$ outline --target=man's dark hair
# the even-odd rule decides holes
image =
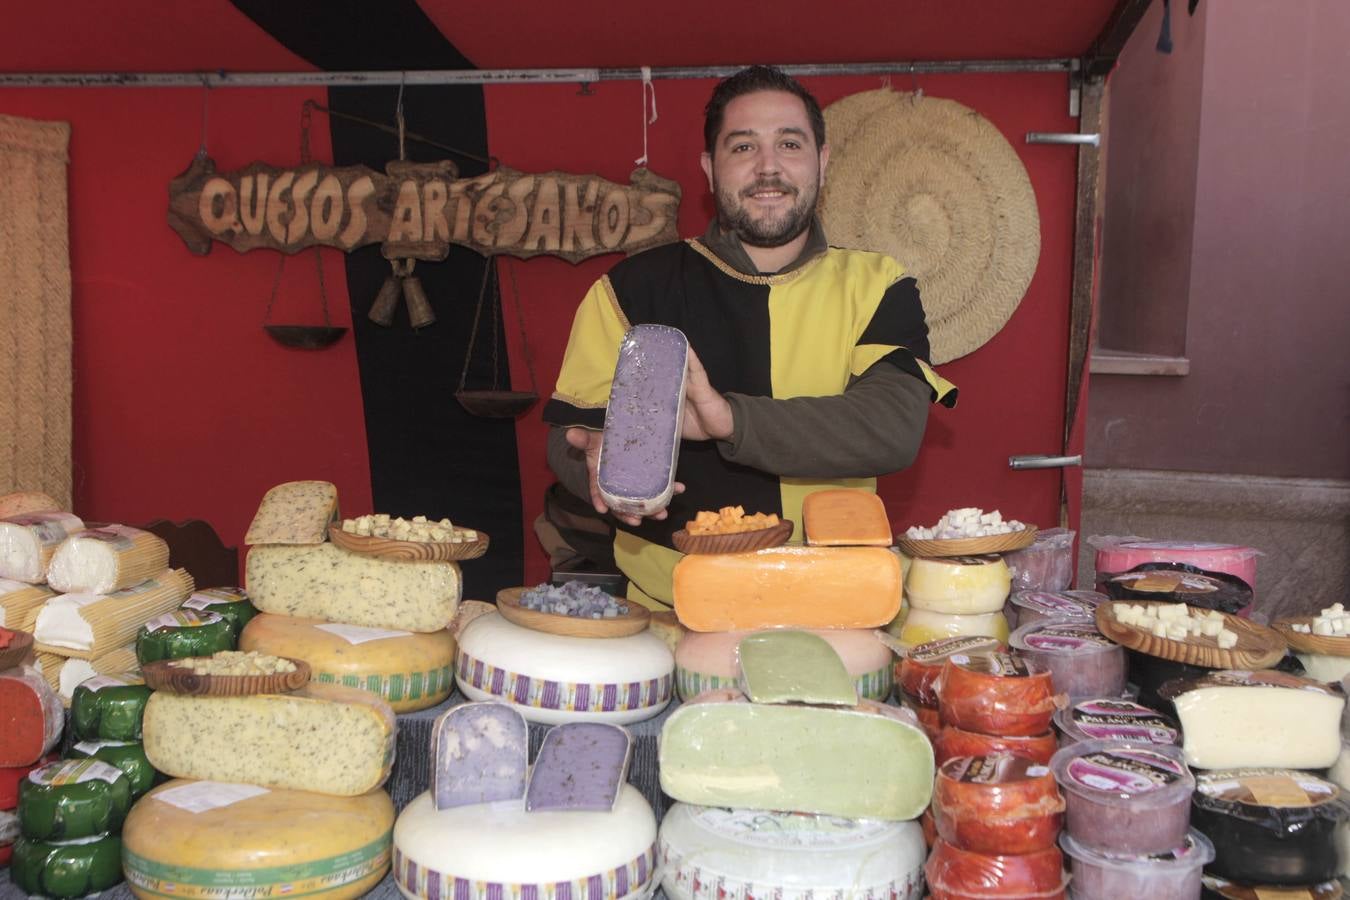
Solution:
[[[764,91],[783,91],[798,97],[804,103],[818,151],[825,143],[825,120],[819,104],[815,97],[798,82],[778,69],[770,66],[756,65],[748,67],[721,81],[714,90],[705,108],[705,121],[704,132],[706,153],[713,154],[715,142],[723,124],[725,108],[733,99],[746,94]]]

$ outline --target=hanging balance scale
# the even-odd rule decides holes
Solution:
[[[282,253],[265,314],[263,328],[273,340],[287,347],[310,350],[323,349],[337,342],[347,331],[346,327],[333,326],[329,315],[322,263],[319,247],[314,246],[314,255],[318,275],[319,293],[324,325],[277,325],[270,322],[272,310],[276,300],[286,261],[286,255]]]
[[[537,386],[532,359],[528,346],[514,270],[508,265],[513,294],[513,302],[520,331],[522,349],[530,379],[530,391],[500,390],[498,349],[501,314],[500,289],[492,291],[492,348],[492,380],[490,389],[466,389],[466,382],[490,280],[496,272],[496,259],[490,256],[486,260],[471,332],[455,397],[462,407],[472,415],[493,418],[514,418],[526,412],[538,402]]]

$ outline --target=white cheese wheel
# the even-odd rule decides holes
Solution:
[[[156,788],[135,804],[123,827],[123,868],[132,892],[143,900],[168,896],[200,900],[240,900],[289,894],[340,900],[362,896],[381,881],[390,864],[394,807],[382,789],[349,798],[309,792],[265,789],[246,784],[175,780]]]
[[[661,712],[672,698],[674,658],[665,641],[648,631],[621,638],[591,639],[543,633],[515,625],[494,612],[471,621],[461,632],[455,675],[461,692],[471,700],[500,700],[516,707],[527,720],[548,724],[572,721],[592,721],[625,724],[652,718]]]
[[[658,855],[662,868],[662,886],[670,900],[693,900],[704,897],[707,886],[716,885],[721,897],[773,897],[777,900],[809,900],[812,896],[888,897],[897,900],[917,900],[922,896],[925,847],[921,826],[915,821],[891,822],[707,807],[676,803],[665,813],[660,830]]]
[[[1306,677],[1323,682],[1339,682],[1350,673],[1350,657],[1344,657],[1310,653],[1296,652],[1295,655],[1304,666]]]
[[[989,636],[1005,642],[1009,639],[1009,630],[1006,618],[1001,611],[970,615],[945,614],[922,609],[910,609],[898,631],[898,637],[901,644],[908,647],[947,637],[966,636]]]
[[[394,868],[396,885],[406,898],[436,897],[469,900],[523,896],[532,888],[538,897],[559,896],[557,889],[566,884],[576,899],[595,896],[617,898],[643,894],[654,874],[657,821],[648,803],[634,787],[624,783],[614,808],[607,812],[577,811],[526,812],[524,798],[436,810],[429,791],[421,794],[400,814],[394,829]]]
[[[707,690],[734,687],[738,684],[737,646],[746,635],[764,632],[735,631],[731,632],[688,632],[675,649],[676,681],[681,698],[687,700]],[[826,640],[838,654],[855,683],[860,697],[884,701],[889,696],[893,681],[893,654],[870,629],[810,630]]]
[[[414,712],[434,706],[445,700],[453,689],[455,640],[447,629],[429,633],[386,630],[325,622],[321,620],[260,613],[246,625],[239,639],[239,649],[302,660],[311,666],[313,681],[338,684],[369,691],[384,698],[396,713]]]
[[[905,595],[911,608],[947,614],[962,615],[982,614],[1001,610],[1011,590],[1011,573],[1000,556],[977,557],[917,558],[912,560],[904,585]]]

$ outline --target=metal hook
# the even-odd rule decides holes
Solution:
[[[401,72],[399,89],[396,106],[396,120],[398,131],[399,153],[399,160],[406,160],[406,149],[405,145],[406,129],[404,110],[404,92],[406,81],[406,70]]]
[[[590,88],[591,82],[584,81],[579,83],[579,89],[577,93],[578,96],[591,96],[595,94]]]
[[[211,86],[208,74],[203,72],[200,76],[202,81],[203,92],[202,99],[202,112],[200,142],[196,155],[196,160],[204,160],[207,156],[207,141],[209,117],[209,99]]]
[[[916,105],[918,101],[922,99],[924,95],[923,89],[919,86],[916,73],[915,65],[912,61],[909,66],[909,73],[911,82],[913,89],[910,100],[912,105]]]

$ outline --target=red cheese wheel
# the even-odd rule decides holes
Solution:
[[[42,766],[59,759],[59,754],[52,753],[29,765],[10,767],[0,767],[0,811],[5,811],[17,808],[19,786],[24,777],[31,771]]]
[[[1049,766],[1004,752],[989,756],[952,758],[940,767],[936,781],[932,807],[936,828],[942,839],[961,849],[979,853],[1000,854],[1025,854],[1054,847],[1061,827],[1065,804]]]
[[[0,845],[0,867],[8,866],[11,860],[13,844],[7,844],[5,845]]]
[[[895,679],[903,691],[916,698],[920,704],[935,708],[939,705],[935,685],[946,659],[954,654],[970,654],[988,651],[995,652],[1004,650],[1005,646],[994,637],[967,635],[943,638],[914,646],[903,659],[896,663]]]
[[[925,873],[933,900],[983,900],[987,898],[1035,898],[1039,900],[1061,900],[1065,897],[1062,854],[1057,847],[1020,855],[999,855],[974,853],[957,848],[940,838],[935,844],[925,866]]]
[[[937,838],[937,833],[932,810],[931,806],[924,811],[920,818],[920,822],[926,846],[931,849]]]
[[[985,734],[1005,736],[1026,736],[1048,732],[1054,712],[1064,703],[1064,698],[1055,694],[1050,669],[1038,660],[1021,658],[1008,652],[985,652],[974,654],[955,654],[946,660],[937,684],[942,723]]]
[[[910,710],[915,713],[920,725],[931,742],[936,740],[942,726],[938,709],[920,704],[913,696],[901,692],[900,699],[902,707]]]
[[[934,741],[935,761],[939,766],[956,757],[967,756],[984,756],[1005,752],[1043,764],[1048,764],[1058,748],[1057,741],[1053,732],[1029,736],[996,736],[967,731],[948,725],[943,727]]]
[[[59,737],[64,717],[63,709],[58,696],[36,670],[25,667],[0,672],[0,767],[24,766],[33,763],[54,746]]]

